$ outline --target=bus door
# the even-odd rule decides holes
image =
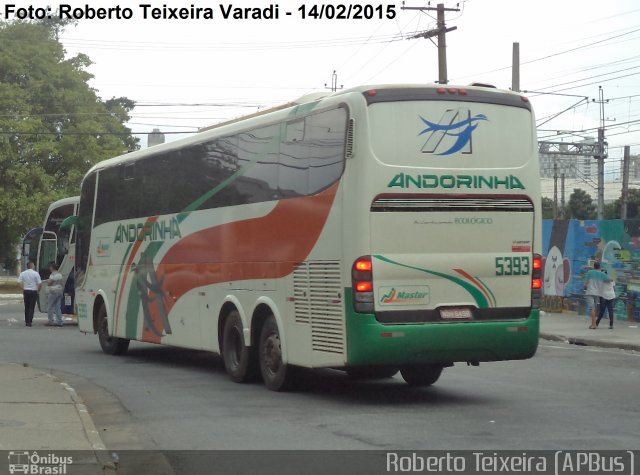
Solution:
[[[43,228],[39,227],[38,228],[34,228],[28,231],[24,237],[22,242],[21,263],[21,270],[25,270],[29,261],[36,263],[37,259],[37,254],[39,241],[43,231]]]
[[[43,282],[50,277],[49,263],[53,262],[57,262],[57,253],[58,241],[56,233],[49,231],[44,231],[41,239],[37,259],[37,269]],[[46,285],[42,285],[39,291],[38,305],[40,312],[46,312],[48,307],[47,300]]]

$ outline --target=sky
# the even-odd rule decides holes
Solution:
[[[91,0],[90,7],[131,7],[135,17],[129,20],[106,19],[82,20],[67,29],[60,38],[68,54],[86,53],[94,63],[88,70],[95,76],[91,83],[102,99],[125,96],[137,102],[129,125],[135,133],[145,133],[157,128],[166,133],[169,142],[202,127],[289,101],[308,93],[328,90],[335,69],[338,86],[351,87],[367,84],[432,83],[438,79],[437,46],[429,39],[409,39],[412,35],[435,27],[435,12],[402,11],[400,1],[369,2],[374,6],[395,9],[395,18],[355,20],[319,20],[301,17],[301,5],[309,11],[314,4],[291,0],[278,2],[279,20],[223,19],[218,6],[231,3],[206,0]],[[460,10],[446,13],[446,26],[458,28],[446,35],[449,84],[462,85],[483,81],[505,89],[511,88],[512,44],[520,44],[521,73],[520,88],[531,100],[536,113],[539,139],[573,141],[596,136],[599,123],[598,87],[602,85],[609,156],[606,167],[607,181],[619,177],[624,145],[631,145],[631,154],[640,154],[640,4],[635,0],[611,0],[607,3],[590,0],[468,0],[460,2],[443,2],[447,8]],[[139,4],[146,2],[155,7],[214,7],[214,19],[144,19]],[[241,7],[263,7],[272,5],[265,0],[240,0],[232,4]],[[406,6],[428,6],[428,1],[406,0]],[[23,5],[44,6],[51,1],[30,0]],[[85,2],[68,0],[71,7],[84,8]],[[146,146],[146,137],[140,134],[142,146]]]

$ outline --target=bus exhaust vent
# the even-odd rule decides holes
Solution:
[[[348,122],[347,134],[346,139],[345,158],[348,159],[353,158],[354,136],[354,131],[355,121],[352,117]]]
[[[483,212],[534,212],[534,207],[532,202],[524,198],[492,198],[470,197],[416,197],[410,196],[406,197],[398,196],[392,197],[380,197],[374,200],[371,206],[371,212],[437,212],[460,211]]]
[[[294,288],[294,300],[295,322],[311,324],[312,344],[312,350],[340,354],[344,352],[344,335],[343,300],[340,267],[340,261],[310,261],[301,263],[293,272]]]

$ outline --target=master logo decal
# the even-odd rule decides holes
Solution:
[[[383,305],[407,305],[428,304],[430,299],[429,286],[403,286],[398,288],[394,287],[381,287],[377,290],[380,296],[380,303]]]

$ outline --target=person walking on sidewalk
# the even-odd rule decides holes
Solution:
[[[594,268],[588,271],[585,278],[585,285],[586,289],[585,293],[589,298],[593,300],[593,308],[590,315],[591,319],[589,329],[596,329],[596,318],[602,294],[602,287],[603,283],[611,281],[610,280],[607,275],[600,271],[600,262],[596,261],[594,264]]]
[[[609,316],[609,329],[613,329],[614,315],[614,309],[613,307],[616,296],[614,287],[616,282],[610,281],[602,284],[602,295],[600,301],[600,306],[599,315],[596,321],[596,327],[599,325],[600,321],[604,315],[605,309],[608,310]],[[606,274],[606,270],[602,272]]]
[[[63,275],[58,271],[59,267],[54,261],[49,264],[49,269],[51,273],[49,278],[46,282],[48,293],[48,321],[47,325],[52,326],[63,326],[62,314],[61,310],[63,291]],[[54,320],[54,313],[55,315],[55,323]]]
[[[25,325],[31,327],[38,295],[38,291],[42,285],[42,281],[38,272],[35,271],[35,264],[31,260],[28,264],[28,269],[21,273],[18,278],[18,282],[23,291],[23,295],[25,314]]]

